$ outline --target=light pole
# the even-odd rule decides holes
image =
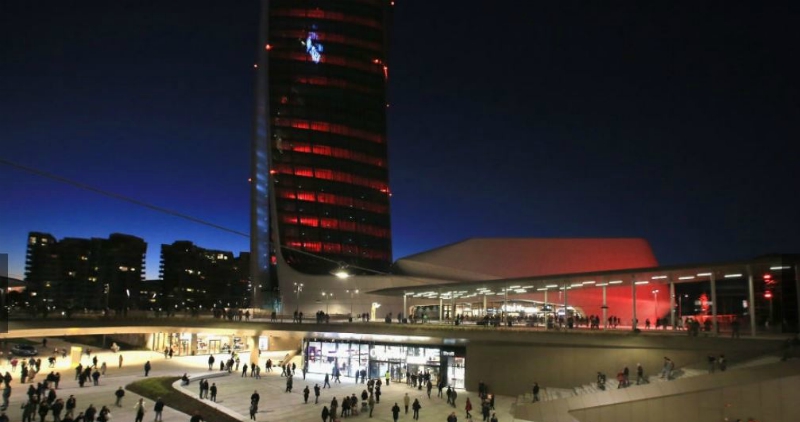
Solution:
[[[295,312],[296,314],[299,310],[299,298],[301,293],[303,289],[303,283],[301,283],[293,282],[296,295],[296,306]]]
[[[333,293],[329,293],[323,292],[321,293],[324,298],[325,298],[326,302],[326,315],[330,314],[329,313],[329,301],[330,299],[333,295]]]
[[[655,316],[656,324],[659,318],[658,309],[658,296],[659,290],[657,289],[653,289],[652,292],[654,296],[655,308]]]
[[[351,319],[353,315],[353,303],[354,295],[358,294],[360,290],[356,289],[354,290],[346,290],[346,292],[350,294],[351,300],[350,315]]]

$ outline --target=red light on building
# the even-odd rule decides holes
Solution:
[[[764,274],[763,278],[765,279],[763,280],[768,280],[772,278],[771,274]]]
[[[271,44],[266,44],[265,50],[266,49],[268,51],[272,49],[272,48]]]
[[[767,299],[772,299],[773,296],[771,291],[766,291],[764,294],[764,298]]]

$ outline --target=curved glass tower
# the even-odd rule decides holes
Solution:
[[[254,263],[264,272],[264,265],[281,265],[283,261],[297,271],[308,274],[326,274],[340,264],[386,272],[392,263],[386,125],[388,62],[388,31],[391,0],[270,0],[263,3],[262,20],[262,53],[258,63],[257,102],[253,171],[254,177],[253,230],[260,230],[250,246],[262,249]],[[277,286],[275,279],[268,284]]]

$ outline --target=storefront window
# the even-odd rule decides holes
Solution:
[[[434,386],[439,381],[440,375],[448,377],[444,382],[457,388],[464,388],[464,355],[462,351],[458,354],[435,347],[412,346],[391,344],[365,344],[357,342],[334,342],[306,341],[306,356],[309,373],[329,374],[333,375],[337,368],[341,376],[354,377],[360,370],[366,370],[369,378],[384,378],[387,371],[394,382],[405,382],[408,375],[413,374],[419,379],[429,377]]]

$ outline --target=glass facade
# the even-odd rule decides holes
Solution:
[[[229,354],[233,352],[241,353],[250,351],[246,338],[241,336],[206,333],[187,333],[156,333],[152,335],[148,345],[151,350],[161,352],[172,349],[173,356],[181,356],[215,354]],[[257,338],[257,346],[260,351],[268,350],[269,346],[269,336],[261,336]]]
[[[458,388],[464,388],[466,356],[466,349],[457,347],[445,347],[399,344],[391,344],[351,341],[337,341],[305,339],[304,346],[306,364],[309,373],[333,374],[337,367],[341,376],[355,378],[358,371],[366,370],[368,378],[384,378],[388,370],[393,382],[406,382],[409,374],[429,373],[435,386],[442,375],[446,380],[446,384]]]
[[[329,262],[295,251],[299,250],[356,266],[387,272],[392,263],[386,129],[388,62],[387,32],[391,5],[387,0],[274,0],[269,3],[268,43],[264,47],[268,55],[269,149],[271,198],[275,201],[270,217],[278,232],[272,234],[270,242],[279,240],[285,261],[298,271],[311,274],[324,274],[332,269]]]

